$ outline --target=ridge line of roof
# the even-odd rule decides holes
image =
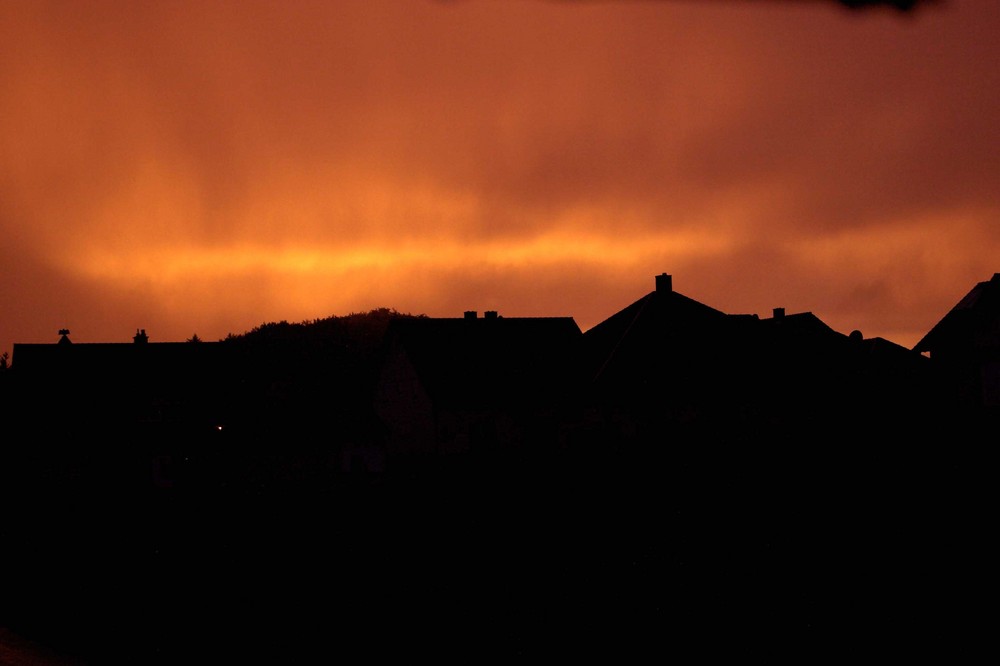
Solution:
[[[627,337],[633,326],[639,318],[652,298],[655,292],[651,292],[638,300],[641,304],[637,311],[621,335],[593,378],[592,381],[597,381],[601,376],[607,366],[616,353],[623,340]]]

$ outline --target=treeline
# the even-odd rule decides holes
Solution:
[[[241,334],[229,333],[223,341],[228,342],[241,342],[253,344],[279,341],[284,342],[307,342],[321,340],[331,340],[367,348],[371,343],[380,341],[391,321],[398,318],[428,318],[425,314],[402,313],[394,308],[380,307],[364,312],[357,312],[344,315],[336,315],[293,323],[286,321],[264,323]]]
[[[281,440],[315,436],[344,435],[342,430],[370,426],[371,395],[377,381],[385,336],[391,321],[402,318],[427,318],[383,307],[361,312],[293,323],[285,321],[265,323],[242,334],[227,336],[221,343],[232,348],[230,365],[233,375],[226,400],[229,405],[230,422],[244,428],[265,432],[275,429],[282,433]]]

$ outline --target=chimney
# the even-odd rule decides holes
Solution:
[[[659,293],[668,293],[672,292],[672,276],[666,273],[661,273],[655,277],[655,290]]]
[[[476,319],[478,315],[478,311],[465,311],[464,314],[464,319],[469,320]]]
[[[781,307],[777,307],[773,309],[773,319],[782,319],[785,315],[785,308]]]
[[[496,311],[486,311],[484,314],[484,318],[488,320],[496,320],[498,317],[498,312]]]
[[[135,344],[143,344],[148,342],[148,337],[144,329],[137,329],[136,334],[133,339]]]

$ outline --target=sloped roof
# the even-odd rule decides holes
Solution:
[[[780,336],[786,340],[803,339],[818,341],[824,338],[841,340],[847,336],[833,329],[811,312],[803,312],[759,320],[759,328],[766,335]]]
[[[912,349],[918,352],[931,352],[942,345],[946,345],[957,338],[972,333],[971,329],[986,326],[996,330],[1000,329],[1000,273],[995,273],[990,280],[977,283],[917,344]]]
[[[745,409],[747,414],[766,413],[790,422],[800,414],[805,418],[824,409],[844,420],[844,413],[833,411],[834,403],[847,409],[863,400],[883,399],[871,392],[875,386],[885,391],[885,400],[895,394],[899,383],[912,383],[926,369],[919,354],[878,338],[865,340],[858,331],[848,336],[833,329],[811,312],[785,315],[783,309],[776,309],[773,317],[762,319],[756,315],[726,314],[676,292],[669,286],[652,291],[584,334],[585,381],[593,388],[595,398],[652,410],[650,414],[693,409],[706,418],[737,416]],[[859,387],[869,392],[858,394]]]
[[[584,364],[588,367],[584,370],[591,373],[589,379],[599,379],[611,366],[649,354],[652,350],[686,341],[701,339],[724,324],[729,315],[670,289],[657,289],[644,296],[584,333]]]
[[[758,320],[752,327],[744,326],[735,342],[746,356],[755,358],[758,368],[776,368],[782,366],[790,369],[807,361],[811,364],[819,363],[831,367],[839,362],[853,348],[856,353],[855,345],[850,345],[851,337],[833,329],[810,311]],[[815,366],[810,366],[810,371],[816,370]],[[860,340],[860,333],[855,336]]]

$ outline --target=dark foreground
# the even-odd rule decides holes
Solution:
[[[988,635],[986,612],[996,590],[987,574],[994,562],[992,493],[982,458],[960,443],[941,451],[828,446],[784,447],[671,449],[670,455],[558,456],[543,460],[480,459],[355,479],[325,474],[322,461],[264,452],[244,453],[254,463],[226,473],[214,461],[175,476],[173,485],[150,483],[148,456],[63,456],[73,464],[53,465],[53,451],[7,459],[4,480],[3,546],[4,588],[0,603],[0,626],[81,663],[314,663],[342,658],[481,659],[731,657],[773,659],[946,657],[955,662],[980,651]]]

